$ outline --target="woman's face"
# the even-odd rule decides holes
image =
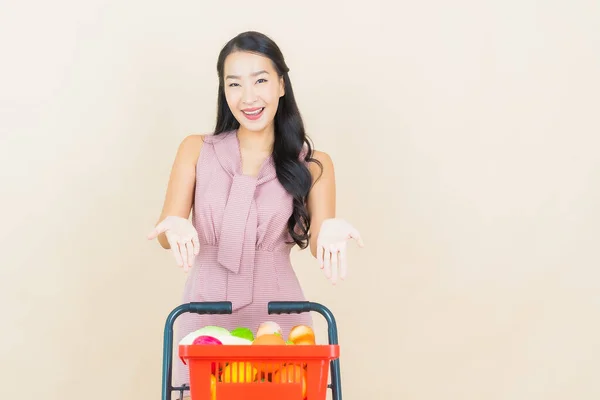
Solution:
[[[278,76],[270,59],[260,55],[248,52],[238,51],[227,56],[224,65],[224,87],[226,100],[233,115],[244,129],[256,132],[262,132],[266,129],[272,129],[274,117],[277,111],[279,98],[284,95],[283,79]]]

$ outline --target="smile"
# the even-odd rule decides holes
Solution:
[[[242,110],[243,113],[246,117],[247,118],[251,120],[255,120],[259,118],[262,114],[264,110],[264,106],[263,108],[259,108]]]

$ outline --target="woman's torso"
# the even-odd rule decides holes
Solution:
[[[290,251],[293,246],[287,225],[293,210],[293,199],[277,179],[275,166],[271,157],[266,158],[256,176],[242,174],[242,161],[238,138],[235,131],[205,138],[198,160],[196,171],[196,186],[193,211],[193,223],[199,233],[200,253],[196,260],[200,270],[194,290],[206,301],[232,301],[234,310],[244,307],[259,297],[278,296],[272,300],[298,300],[304,298],[290,260]]]

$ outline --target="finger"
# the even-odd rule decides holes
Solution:
[[[342,280],[346,279],[347,273],[347,264],[346,249],[343,245],[340,249],[338,256],[339,263],[340,267],[340,277]]]
[[[320,268],[323,269],[324,265],[323,264],[323,248],[319,243],[317,246],[317,259],[319,263]]]
[[[325,275],[328,279],[331,277],[331,255],[328,249],[323,248],[323,267]]]
[[[183,267],[186,272],[189,267],[188,260],[187,248],[186,250],[185,242],[179,242],[178,245],[183,263]]]
[[[199,239],[197,235],[194,235],[193,240],[192,238],[193,247],[193,251],[194,255],[198,255],[200,250],[200,246]]]
[[[364,243],[360,234],[355,228],[352,228],[349,234],[349,237],[352,238],[356,240],[359,247],[364,247]]]
[[[336,246],[331,244],[330,248],[331,258],[331,280],[333,284],[337,284],[338,270],[338,250]]]
[[[191,241],[187,241],[185,245],[188,257],[188,266],[191,268],[193,265],[195,256],[194,251],[194,246],[192,242]]]
[[[171,239],[169,241],[170,247],[175,258],[178,266],[181,267],[183,266],[183,260],[180,252],[178,243],[175,240]]]
[[[150,240],[154,239],[159,235],[164,232],[168,229],[168,225],[163,221],[156,225],[154,229],[148,234],[148,239]]]

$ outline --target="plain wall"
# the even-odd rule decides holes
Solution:
[[[159,399],[163,325],[168,312],[179,303],[185,275],[175,266],[173,256],[145,238],[159,216],[173,158],[180,142],[187,134],[211,132],[216,115],[216,59],[221,46],[239,32],[252,28],[272,36],[283,50],[306,126],[317,148],[332,155],[337,173],[338,211],[362,232],[366,248],[349,247],[349,279],[333,288],[308,252],[293,251],[295,266],[309,299],[330,306],[340,326],[344,399],[583,400],[600,398],[600,256],[599,118],[600,102],[600,3],[592,1],[537,2],[532,0],[486,2],[468,1],[385,2],[315,1],[290,2],[92,1],[9,1],[0,5],[0,212],[1,398],[70,399]],[[325,323],[316,315],[321,342],[326,339]]]

